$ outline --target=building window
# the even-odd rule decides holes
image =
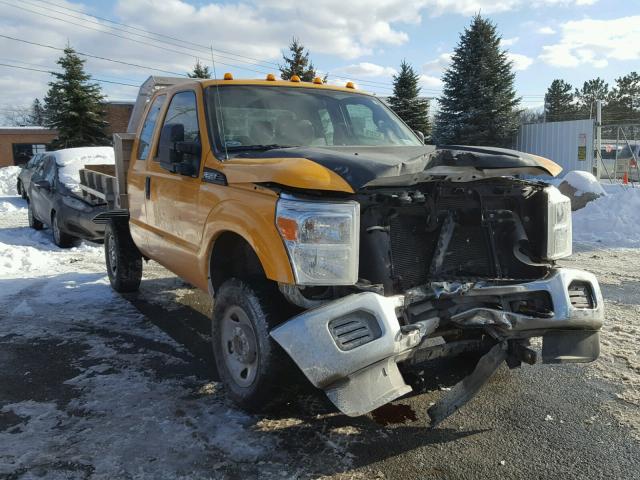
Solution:
[[[21,165],[27,163],[31,158],[31,157],[37,153],[42,153],[46,151],[46,144],[25,144],[21,143],[19,144],[12,144],[13,150],[13,159],[14,165]]]

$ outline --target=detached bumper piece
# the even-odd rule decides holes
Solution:
[[[471,375],[457,384],[429,412],[433,427],[470,400],[505,359],[511,369],[523,363],[537,363],[537,353],[526,346],[530,337],[543,337],[542,363],[591,362],[599,356],[599,331],[604,317],[602,296],[596,278],[589,273],[570,269],[557,269],[544,279],[527,283],[495,286],[471,285],[466,288],[448,290],[447,298],[463,297],[467,309],[450,316],[444,329],[452,325],[478,331],[478,339],[447,343],[435,333],[442,319],[430,314],[427,319],[401,326],[398,317],[417,306],[402,295],[387,297],[371,292],[355,294],[336,300],[300,314],[272,330],[271,335],[291,357],[314,386],[324,390],[331,401],[347,416],[360,416],[412,391],[399,370],[398,363],[417,364],[435,358],[473,349],[486,352]],[[553,309],[540,315],[522,308],[522,298],[542,292],[550,298]],[[509,299],[516,298],[520,309],[517,313],[512,311],[486,308],[483,298],[503,298],[503,304],[509,305]]]

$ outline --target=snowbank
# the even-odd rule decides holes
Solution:
[[[634,188],[626,188],[628,189],[600,197],[590,202],[583,208],[573,213],[573,241],[580,243],[595,244],[608,247],[640,247],[640,189]]]
[[[591,173],[583,171],[570,171],[564,176],[563,181],[566,182],[576,190],[575,196],[581,196],[588,192],[599,196],[606,194],[603,188],[596,178]]]
[[[114,151],[112,147],[80,147],[60,150],[53,152],[60,170],[58,171],[59,180],[69,188],[75,190],[80,181],[79,171],[87,165],[104,164],[115,164]]]
[[[21,168],[18,166],[10,166],[8,167],[0,168],[0,196],[13,195],[17,195],[17,178],[20,172]]]

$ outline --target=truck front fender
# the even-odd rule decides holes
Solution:
[[[210,264],[211,255],[216,240],[225,232],[234,233],[246,241],[258,258],[267,278],[282,283],[291,284],[295,282],[288,256],[283,243],[275,225],[275,204],[274,197],[265,195],[252,195],[250,199],[227,199],[217,204],[209,214],[204,228],[202,248],[199,254],[200,258],[198,264],[206,268],[202,273],[211,279]]]

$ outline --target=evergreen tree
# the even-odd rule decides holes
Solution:
[[[500,37],[494,24],[478,14],[464,31],[454,52],[451,65],[445,72],[443,78],[443,96],[439,99],[440,111],[436,118],[434,135],[437,142],[443,144],[461,143],[465,144],[510,147],[518,127],[518,105],[520,100],[516,95],[514,88],[515,74],[505,52],[500,46]]]
[[[211,78],[211,74],[208,66],[201,63],[198,58],[192,72],[187,74],[189,78],[207,79]]]
[[[543,123],[545,120],[545,112],[536,108],[526,109],[521,111],[519,115],[519,124],[530,123]]]
[[[36,126],[43,126],[46,124],[45,111],[44,107],[37,97],[33,102],[31,108],[28,119],[28,124]]]
[[[425,136],[429,136],[431,132],[431,127],[428,116],[429,104],[428,100],[420,98],[419,76],[414,70],[412,66],[403,60],[400,67],[400,72],[393,77],[393,94],[389,99],[389,104],[398,116],[411,128],[417,132],[422,132]]]
[[[604,105],[608,97],[609,91],[609,85],[602,79],[598,77],[598,78],[584,82],[582,89],[576,89],[575,92],[577,107],[582,118],[595,118],[597,100],[602,100]]]
[[[624,76],[616,79],[616,84],[611,91],[608,98],[607,107],[605,110],[606,117],[610,120],[618,122],[623,122],[627,123],[640,121],[640,75],[636,72],[632,72]]]
[[[573,86],[561,79],[555,79],[549,87],[545,95],[545,104],[544,108],[545,120],[549,122],[571,120],[576,118],[576,106],[574,101]]]
[[[110,142],[104,131],[107,123],[104,119],[104,98],[98,85],[90,82],[91,77],[84,70],[84,63],[70,46],[66,46],[64,54],[57,62],[62,69],[62,73],[52,73],[56,79],[49,83],[49,90],[45,98],[47,126],[58,131],[58,137],[52,141],[51,148],[55,149],[109,144]]]
[[[309,52],[305,50],[304,46],[294,37],[288,47],[292,57],[287,57],[283,52],[284,65],[279,65],[282,80],[289,80],[293,75],[297,75],[302,81],[311,82],[316,75],[316,71],[312,63],[309,58]]]

